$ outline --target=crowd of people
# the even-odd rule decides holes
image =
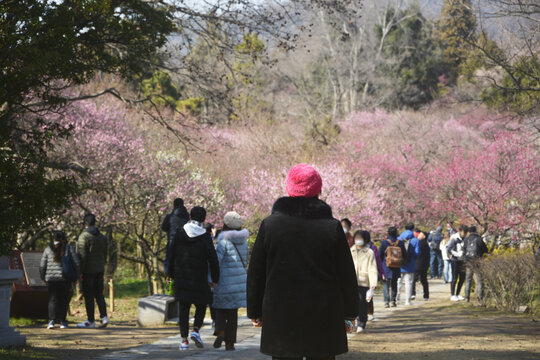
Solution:
[[[224,216],[221,230],[206,222],[207,213],[203,207],[195,206],[188,212],[182,199],[174,199],[173,210],[165,218],[161,227],[167,234],[165,272],[173,284],[174,295],[179,304],[180,351],[189,349],[189,339],[199,348],[205,347],[200,332],[208,305],[214,322],[214,349],[224,346],[227,351],[235,350],[238,324],[238,309],[246,307],[248,316],[256,327],[262,327],[261,351],[277,359],[334,359],[336,355],[347,352],[347,331],[364,332],[368,321],[375,321],[373,301],[375,290],[381,280],[385,308],[396,307],[402,296],[404,306],[410,306],[416,298],[416,283],[421,282],[424,302],[429,300],[428,270],[432,279],[441,279],[450,284],[451,301],[469,300],[472,280],[475,276],[477,297],[482,298],[482,278],[472,264],[487,252],[487,247],[474,226],[461,225],[458,232],[450,222],[444,232],[440,226],[430,233],[423,231],[411,222],[406,224],[402,233],[392,225],[378,247],[373,241],[370,231],[364,229],[353,231],[353,225],[349,219],[336,220],[329,205],[319,199],[322,187],[322,179],[317,171],[309,165],[299,164],[291,169],[287,178],[286,189],[289,196],[277,199],[270,214],[261,224],[249,260],[248,243],[249,231],[243,228],[243,218],[233,210]],[[66,317],[72,281],[81,280],[88,319],[77,325],[84,328],[106,327],[108,320],[103,292],[103,276],[107,253],[107,240],[97,229],[95,216],[90,214],[84,217],[86,228],[79,237],[75,249],[67,244],[65,234],[59,230],[53,234],[53,241],[43,254],[40,270],[49,290],[49,328],[54,328],[56,319],[62,328],[67,327]],[[94,318],[94,300],[98,304],[101,320],[97,325]],[[192,305],[195,309],[194,322],[190,333],[189,316]],[[465,282],[464,297],[459,294]]]

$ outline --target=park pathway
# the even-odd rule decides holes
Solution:
[[[235,352],[226,352],[223,347],[219,349],[213,349],[212,345],[215,338],[212,334],[212,329],[209,325],[201,328],[201,335],[205,344],[205,349],[197,349],[191,341],[189,351],[179,351],[178,348],[180,339],[178,335],[165,338],[151,344],[120,351],[110,353],[99,358],[103,360],[155,360],[159,359],[212,360],[268,360],[272,358],[259,353],[260,335],[260,329],[254,328],[249,319],[242,316],[239,320],[238,341]],[[385,309],[383,305],[382,294],[378,292],[375,296],[375,316],[378,321],[386,318],[394,312],[421,306],[426,303],[421,299],[413,302],[412,306],[405,307],[402,303],[396,308]],[[431,280],[430,284],[431,302],[440,302],[448,300],[449,287],[439,280]],[[422,294],[421,285],[417,290],[418,295]],[[363,335],[351,334],[349,338]],[[373,323],[368,323],[368,331]]]

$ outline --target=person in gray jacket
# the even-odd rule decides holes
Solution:
[[[51,244],[45,249],[41,258],[40,267],[40,275],[42,280],[46,281],[49,295],[48,310],[49,323],[47,328],[52,330],[55,326],[55,321],[59,320],[61,329],[67,328],[68,324],[66,318],[69,305],[71,285],[71,281],[63,277],[63,268],[62,257],[66,254],[72,258],[76,269],[79,270],[80,264],[79,259],[74,250],[71,246],[67,244],[65,233],[62,231],[54,231]]]
[[[216,312],[216,339],[214,343],[214,348],[220,348],[225,340],[226,350],[230,351],[235,350],[234,345],[236,341],[238,321],[238,308],[242,307],[246,307],[246,291],[248,247],[247,240],[249,233],[247,229],[240,230],[242,226],[242,218],[237,212],[228,212],[224,218],[224,225],[223,230],[218,237],[218,242],[216,250],[220,268],[220,276],[219,281],[214,290],[213,307]]]
[[[106,327],[109,321],[107,316],[105,299],[103,295],[104,285],[104,274],[108,251],[108,242],[106,237],[100,232],[96,226],[96,217],[92,214],[87,214],[84,218],[84,222],[87,227],[80,235],[77,244],[77,252],[80,258],[81,266],[82,287],[87,315],[87,320],[76,325],[81,328],[95,328],[95,318],[94,311],[95,309],[94,298],[97,303],[100,312],[101,322],[97,327]]]

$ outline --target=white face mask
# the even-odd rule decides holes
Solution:
[[[53,241],[54,246],[56,246],[60,244],[60,242],[58,241]]]
[[[364,240],[355,240],[355,245],[360,246],[364,246]]]
[[[343,227],[343,229],[344,233],[348,233],[349,231],[347,228]]]

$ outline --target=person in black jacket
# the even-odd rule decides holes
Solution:
[[[174,279],[175,298],[179,301],[179,323],[181,338],[180,350],[188,350],[189,314],[192,303],[196,308],[193,331],[190,336],[198,348],[204,347],[199,331],[203,324],[207,305],[212,303],[212,296],[211,289],[219,280],[219,265],[217,255],[210,235],[206,230],[203,224],[206,217],[206,209],[196,206],[191,211],[190,216],[191,220],[177,231],[168,249],[167,254],[169,277]],[[208,283],[208,270],[209,268],[212,283]]]
[[[416,260],[416,267],[415,278],[413,286],[413,296],[416,296],[416,282],[419,281],[421,282],[423,289],[423,297],[426,302],[429,298],[429,286],[427,278],[427,271],[429,267],[430,263],[430,247],[427,241],[428,234],[417,229],[415,231],[415,237],[419,240],[420,254]]]
[[[359,302],[357,282],[354,265],[344,232],[339,220],[334,219],[329,205],[318,199],[322,186],[322,179],[315,169],[304,163],[292,168],[287,179],[287,191],[290,196],[278,199],[273,206],[271,215],[262,221],[252,252],[247,281],[247,308],[248,316],[256,327],[262,327],[261,352],[277,359],[289,358],[332,359],[348,351],[345,321],[355,319],[358,314]]]
[[[471,226],[468,230],[468,235],[464,240],[466,264],[465,287],[465,298],[468,303],[470,300],[470,294],[472,278],[475,277],[476,285],[476,293],[479,301],[482,300],[483,292],[483,281],[481,272],[477,270],[477,262],[488,252],[488,248],[482,238],[477,232],[476,226]]]
[[[180,198],[176,198],[173,202],[173,209],[171,213],[166,215],[162,223],[161,228],[163,231],[167,233],[167,242],[166,249],[168,249],[178,229],[182,227],[189,221],[190,217],[188,212],[184,205],[184,201]],[[164,265],[165,273],[168,273],[168,262],[169,261],[165,260]]]

